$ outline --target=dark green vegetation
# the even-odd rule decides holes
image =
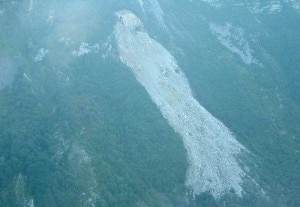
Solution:
[[[170,199],[174,202],[183,202],[177,198],[185,192],[184,184],[186,167],[185,151],[180,138],[172,130],[151,101],[146,93],[138,84],[126,68],[116,61],[106,63],[99,54],[76,58],[70,57],[71,61],[67,65],[63,65],[66,60],[61,59],[63,55],[68,58],[64,51],[59,51],[51,57],[45,59],[43,63],[36,63],[32,61],[34,54],[28,47],[27,43],[30,38],[40,37],[42,30],[35,31],[36,23],[32,25],[24,25],[12,14],[11,26],[7,24],[8,20],[1,23],[7,27],[1,38],[2,52],[18,58],[18,73],[12,86],[1,91],[0,98],[1,103],[0,116],[0,206],[26,206],[33,197],[35,206],[92,206],[88,199],[92,198],[96,206],[133,206],[140,202],[144,202],[152,206],[160,205],[159,197]],[[25,180],[24,192],[20,192],[18,181],[19,174],[23,176]],[[50,48],[59,50],[57,43]],[[24,77],[24,73],[30,77],[31,82]]]
[[[300,15],[294,10],[285,8],[280,14],[274,15],[259,14],[255,15],[261,23],[257,23],[247,11],[241,8],[229,7],[223,8],[214,12],[206,12],[211,8],[203,7],[199,2],[197,17],[192,13],[186,12],[174,21],[184,26],[187,31],[193,31],[195,35],[191,38],[185,37],[177,39],[177,46],[196,55],[182,55],[178,53],[177,58],[185,70],[197,98],[210,112],[221,120],[234,132],[238,140],[250,150],[255,156],[256,165],[253,169],[258,177],[258,181],[265,190],[271,203],[265,204],[253,198],[240,206],[267,206],[299,206],[300,202],[299,194],[300,190],[300,129],[299,125],[300,119],[299,85],[300,81],[300,41],[299,37],[300,31]],[[221,24],[228,22],[241,26],[250,34],[259,33],[258,44],[254,46],[255,56],[264,64],[263,68],[253,65],[247,66],[237,56],[232,54],[224,47],[220,47],[219,42],[211,37],[206,21]],[[205,20],[199,21],[205,12]],[[174,6],[173,11],[184,7],[179,8]],[[180,30],[181,35],[186,34]]]
[[[0,10],[4,11],[0,16],[0,56],[12,59],[17,72],[13,84],[0,91],[0,206],[28,206],[33,198],[35,206],[93,206],[145,206],[167,206],[171,203],[175,206],[183,206],[187,203],[196,206],[283,206],[296,207],[300,205],[300,126],[300,18],[299,11],[289,8],[276,15],[254,14],[260,23],[244,7],[232,7],[230,3],[219,10],[201,2],[184,1],[177,3],[165,0],[159,1],[165,12],[165,21],[170,31],[165,31],[157,24],[153,15],[144,16],[137,2],[103,1],[48,1],[35,1],[30,16],[28,10],[30,1],[19,1],[15,4],[5,0],[0,2]],[[252,152],[254,163],[250,163],[250,172],[265,191],[266,197],[258,196],[259,192],[251,192],[240,199],[230,194],[217,201],[208,193],[192,198],[186,198],[184,182],[187,165],[185,150],[180,137],[174,133],[144,90],[125,66],[118,61],[113,38],[111,42],[113,49],[108,59],[101,58],[108,48],[101,48],[99,52],[73,58],[71,51],[77,49],[82,41],[92,45],[105,41],[112,31],[116,20],[114,12],[124,8],[132,10],[145,22],[146,29],[152,37],[160,42],[173,54],[188,77],[195,96],[203,106],[233,131],[239,141]],[[209,30],[209,22],[221,24],[228,22],[244,28],[247,34],[258,34],[258,43],[253,45],[255,57],[261,61],[264,67],[244,64],[239,57],[225,48]],[[41,62],[33,62],[34,57],[42,46],[50,51]],[[68,48],[57,40],[63,37],[69,37],[76,43]],[[55,17],[59,22],[46,23],[50,10],[56,10]]]

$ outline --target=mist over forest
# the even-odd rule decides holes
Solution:
[[[232,207],[296,207],[300,205],[300,2],[296,0],[237,1],[233,0],[185,0],[181,1],[161,0],[52,0],[1,0],[0,5],[0,207],[41,207],[45,206],[112,207],[118,206],[127,207]]]

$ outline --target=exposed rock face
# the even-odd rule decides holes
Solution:
[[[26,187],[26,177],[24,177],[21,173],[16,177],[15,182],[15,186],[16,202],[17,206],[26,207],[34,207],[34,201],[31,197],[27,192]]]
[[[242,1],[235,1],[235,0],[223,2],[220,0],[200,0],[214,7],[222,7],[224,3],[225,4],[227,3],[231,3],[235,6],[244,6],[248,8],[251,13],[258,14],[270,14],[268,15],[276,14],[280,13],[282,11],[283,7],[289,7],[299,11],[300,7],[300,2],[297,0],[270,0],[262,1],[256,0],[246,1],[240,2]],[[192,2],[194,0],[188,0]]]
[[[246,174],[239,165],[237,157],[245,148],[236,140],[227,127],[209,113],[206,109],[201,106],[193,96],[188,82],[184,74],[177,64],[173,56],[160,44],[149,36],[143,28],[143,24],[139,18],[129,11],[124,10],[117,13],[119,20],[115,26],[114,32],[118,48],[120,60],[131,69],[139,83],[146,89],[152,100],[158,107],[163,115],[174,129],[182,138],[188,154],[189,164],[186,181],[186,185],[192,189],[195,194],[199,194],[208,191],[216,198],[220,197],[223,193],[233,189],[237,195],[242,196],[243,191],[242,186],[243,178]]]
[[[231,25],[233,24],[228,23],[225,25],[219,25],[214,23],[210,23],[210,29],[212,33],[216,36],[222,45],[223,45],[229,50],[233,53],[237,54],[242,60],[245,64],[258,64],[258,62],[252,55],[253,51],[248,41],[244,31],[242,28]]]

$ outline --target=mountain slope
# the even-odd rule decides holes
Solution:
[[[52,1],[22,0],[22,1],[0,1],[0,206],[262,206],[299,206],[300,179],[299,175],[300,129],[298,125],[300,118],[300,52],[299,1],[187,1],[175,2],[167,0],[90,1]],[[125,11],[135,20],[127,22],[125,15],[119,11]]]

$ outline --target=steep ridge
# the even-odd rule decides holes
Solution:
[[[210,5],[213,7],[219,8],[231,2],[233,6],[242,6],[247,8],[251,13],[256,14],[267,14],[269,15],[281,13],[282,9],[285,7],[289,7],[293,9],[298,10],[300,9],[300,2],[296,0],[271,0],[263,1],[257,0],[253,1],[234,1],[236,0],[223,2],[219,0],[201,0],[201,1]],[[193,2],[193,0],[188,1]]]

